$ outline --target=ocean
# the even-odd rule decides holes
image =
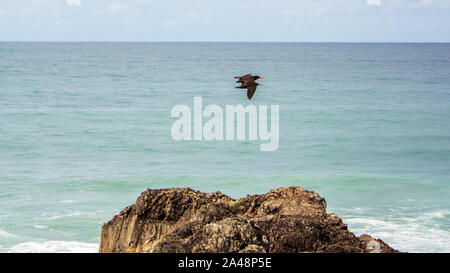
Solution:
[[[450,44],[390,43],[208,43],[59,42],[0,42],[0,252],[98,252],[101,226],[126,206],[131,205],[146,188],[188,187],[207,192],[220,191],[234,198],[266,192],[277,187],[295,185],[315,191],[327,200],[327,211],[337,213],[356,235],[367,234],[380,238],[398,250],[410,252],[450,252]],[[171,135],[171,127],[176,119],[171,116],[172,107],[181,104],[193,107],[194,97],[202,97],[203,105],[279,105],[279,148],[272,152],[260,151],[260,142],[246,140],[224,141],[175,141]],[[265,77],[250,102],[243,91],[236,89],[234,76],[252,73]]]

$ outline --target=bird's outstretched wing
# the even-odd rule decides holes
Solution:
[[[252,78],[252,74],[247,74],[243,76],[233,77],[239,80],[237,81],[236,82],[236,83],[240,83],[246,81],[244,80]]]
[[[247,96],[249,100],[252,98],[256,90],[257,86],[258,85],[255,85],[251,86],[247,86]]]

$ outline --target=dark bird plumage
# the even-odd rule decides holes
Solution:
[[[247,89],[247,96],[249,100],[252,98],[255,92],[258,85],[262,85],[261,84],[254,82],[258,79],[264,79],[263,77],[259,76],[258,75],[254,76],[250,74],[246,74],[246,75],[238,77],[233,77],[239,80],[235,82],[237,83],[241,83],[241,85],[234,88],[245,89]]]
[[[243,76],[238,76],[233,78],[238,79],[236,82],[237,83],[243,83],[245,79],[246,80],[249,79],[253,79],[253,81],[255,81],[259,79],[264,79],[264,78],[258,75],[254,76],[250,74],[247,74]]]

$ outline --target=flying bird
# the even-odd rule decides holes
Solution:
[[[247,96],[249,100],[252,98],[255,92],[258,85],[263,85],[255,82],[258,79],[264,79],[263,77],[259,76],[258,75],[254,76],[250,74],[247,74],[243,76],[233,77],[239,80],[236,81],[236,83],[241,83],[241,85],[234,88],[243,89],[247,89]]]

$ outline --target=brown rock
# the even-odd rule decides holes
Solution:
[[[127,207],[102,227],[100,252],[175,252],[179,253],[208,252],[274,253],[279,252],[355,252],[380,253],[397,252],[382,241],[363,234],[360,239],[346,229],[348,228],[337,215],[326,212],[326,201],[314,192],[305,190],[299,187],[277,188],[262,195],[253,195],[234,200],[219,192],[204,193],[187,188],[149,189],[142,193],[134,205]]]

